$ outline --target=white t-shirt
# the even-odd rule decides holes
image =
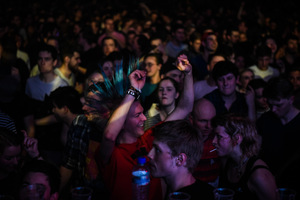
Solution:
[[[257,65],[252,65],[254,66],[250,66],[249,69],[250,69],[254,72],[255,78],[260,78],[266,81],[266,82],[270,79],[274,77],[278,77],[280,74],[278,70],[270,66],[269,66],[267,70],[264,70],[264,71],[258,68]]]
[[[51,82],[47,83],[40,80],[39,75],[36,76],[32,77],[27,80],[26,87],[25,91],[26,95],[33,99],[37,100],[44,101],[45,95],[50,95],[50,93],[59,87],[67,86],[67,83],[62,79],[58,76]]]

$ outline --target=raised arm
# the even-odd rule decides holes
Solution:
[[[172,114],[167,117],[166,121],[169,121],[183,119],[191,112],[193,108],[194,96],[193,80],[192,71],[192,67],[188,60],[186,55],[180,55],[177,59],[177,67],[179,70],[184,72],[184,85],[183,90],[181,93],[180,98],[178,104],[176,108]]]
[[[100,159],[104,165],[108,163],[113,151],[115,144],[115,142],[118,136],[121,131],[125,121],[130,108],[133,103],[135,99],[135,97],[131,94],[126,94],[124,98],[121,103],[113,113],[109,120],[107,125],[104,131],[103,138],[100,146]],[[146,71],[136,70],[130,74],[129,77],[131,85],[135,89],[140,91],[143,87],[145,83],[146,75]]]

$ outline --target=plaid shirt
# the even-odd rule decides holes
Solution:
[[[84,169],[86,165],[85,161],[87,152],[88,150],[90,135],[91,128],[89,122],[88,124],[87,118],[83,115],[78,115],[73,121],[69,129],[67,137],[67,143],[65,147],[63,158],[63,166],[69,169],[74,170],[76,171],[80,179],[84,177]]]

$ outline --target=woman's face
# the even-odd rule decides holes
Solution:
[[[213,140],[213,145],[216,147],[218,155],[222,157],[223,156],[230,156],[230,155],[233,150],[233,140],[232,140],[230,135],[227,134],[224,127],[222,126],[218,126],[214,129],[215,133],[215,136]]]
[[[114,72],[114,67],[112,62],[110,61],[108,61],[104,63],[102,67],[103,70],[105,74],[108,78],[109,80],[113,80],[112,79]]]
[[[175,100],[178,98],[179,94],[176,90],[173,84],[170,80],[164,80],[159,84],[158,93],[160,104],[160,105],[165,106],[170,106],[174,104],[175,104]]]

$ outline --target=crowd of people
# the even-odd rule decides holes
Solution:
[[[28,185],[38,184],[40,199],[70,199],[72,187],[87,186],[93,190],[92,199],[132,199],[131,172],[139,157],[146,156],[151,175],[149,199],[166,199],[171,192],[186,192],[194,199],[214,199],[213,189],[220,187],[229,188],[235,191],[235,199],[279,200],[277,188],[299,189],[300,149],[298,145],[300,138],[300,32],[299,17],[294,1],[276,2],[244,1],[240,2],[218,1],[203,2],[195,1],[72,1],[68,0],[47,2],[35,1],[30,4],[18,0],[0,3],[0,195],[7,195],[17,199],[26,199]]]

